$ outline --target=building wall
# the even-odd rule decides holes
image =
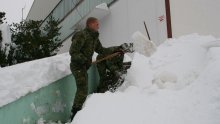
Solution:
[[[33,3],[33,4],[28,14],[26,19],[29,20],[44,20],[53,9],[60,1],[61,0],[35,0]]]
[[[101,20],[100,21],[100,39],[104,47],[105,46],[106,47],[114,45],[119,45],[125,42],[132,42],[132,38],[131,37],[133,33],[137,31],[141,31],[143,34],[147,35],[144,27],[143,21],[146,21],[150,35],[152,40],[158,44],[159,44],[167,38],[166,18],[165,9],[165,1],[163,0],[136,0],[138,1],[130,0],[119,0],[113,4],[110,8],[110,14],[105,17]],[[61,49],[59,53],[67,52],[69,49],[71,42],[71,37],[64,42],[64,47],[62,48]],[[165,17],[163,21],[159,21],[159,19],[160,15],[161,16]]]
[[[131,37],[133,33],[137,31],[140,31],[147,36],[144,26],[143,21],[146,21],[150,35],[152,40],[158,44],[165,40],[167,35],[166,28],[166,20],[162,21],[161,23],[158,19],[159,16],[165,16],[165,4],[164,0],[136,0],[138,1],[130,0],[120,0],[114,4],[110,9],[111,14],[102,20],[101,21],[100,38],[104,46],[119,45],[125,42],[130,42],[132,41]]]
[[[170,0],[171,10],[172,28],[173,32],[173,36],[176,37],[187,34],[194,33],[198,33],[202,35],[213,35],[216,37],[220,37],[220,33],[219,28],[220,30],[220,23],[219,25],[220,19],[220,15],[219,17],[218,13],[220,9],[220,1],[218,0]]]
[[[61,53],[69,52],[70,47],[72,42],[71,41],[72,37],[68,37],[70,38],[66,39],[62,45],[64,46],[60,48],[58,54],[63,54]]]

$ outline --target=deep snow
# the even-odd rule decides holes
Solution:
[[[103,94],[93,94],[89,96],[82,110],[76,115],[72,124],[150,124],[220,124],[220,67],[220,41],[212,36],[201,36],[197,34],[193,34],[174,39],[169,39],[155,49],[151,49],[152,53],[144,55],[136,52],[133,56],[132,61],[132,65],[128,72],[124,85],[118,89],[118,91],[114,93],[107,92]],[[67,75],[71,74],[69,67],[70,56],[66,53],[60,55],[4,68],[0,68],[0,107],[14,101],[30,92],[33,92]],[[143,41],[139,42],[136,42],[136,45],[142,45]],[[45,123],[41,118],[38,123],[41,124]],[[126,55],[126,60],[129,59]],[[152,55],[151,57],[146,57]]]
[[[105,94],[94,94],[88,97],[83,109],[76,115],[72,124],[150,124],[220,124],[220,75],[219,77],[220,69],[220,50],[219,46],[220,42],[212,36],[200,36],[196,34],[191,34],[193,35],[184,36],[177,39],[171,39],[166,41],[158,47],[156,52],[151,57],[147,57],[138,53],[134,55],[131,68],[128,73],[126,83],[115,93],[106,92]]]

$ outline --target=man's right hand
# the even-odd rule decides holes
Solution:
[[[124,44],[120,45],[120,47],[124,53],[129,52],[129,53],[133,53],[134,52],[133,47],[133,43],[122,43]]]

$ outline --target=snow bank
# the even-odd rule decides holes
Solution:
[[[24,63],[8,67],[2,68],[0,68],[0,76],[1,74],[0,83],[0,107],[14,101],[18,99],[22,96],[24,96],[30,92],[33,92],[58,80],[70,74],[71,74],[69,65],[70,61],[70,57],[68,53],[63,54],[59,55],[56,56],[38,60]]]
[[[206,65],[208,60],[207,56],[208,52],[207,52],[210,47],[212,42],[212,46],[215,46],[217,41],[215,41],[215,45],[213,45],[213,41],[216,40],[214,37],[208,36],[206,37],[195,34],[187,36],[177,39],[171,39],[166,41],[158,47],[158,49],[156,53],[150,57],[146,57],[138,53],[135,54],[134,57],[131,69],[128,73],[127,80],[133,85],[137,86],[141,88],[148,88],[155,84],[160,88],[165,88],[180,89],[189,84],[193,82],[200,74]]]
[[[158,47],[156,52],[150,57],[146,57],[138,53],[134,55],[131,68],[128,73],[126,83],[115,93],[106,92],[105,94],[94,94],[89,96],[82,110],[76,115],[72,124],[220,124],[220,75],[219,77],[220,70],[220,48],[213,44],[212,42],[218,40],[211,36],[200,36],[196,34],[191,34],[193,35],[184,36],[177,39],[171,39],[166,41]]]

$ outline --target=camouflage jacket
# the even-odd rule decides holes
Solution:
[[[71,63],[75,65],[76,66],[81,66],[85,64],[88,66],[90,66],[92,61],[92,58],[94,51],[98,53],[99,54],[110,54],[120,48],[118,47],[116,47],[104,48],[100,42],[99,38],[99,33],[97,32],[95,32],[87,28],[85,28],[85,29],[76,33],[72,38],[72,43],[69,52],[71,56]]]

